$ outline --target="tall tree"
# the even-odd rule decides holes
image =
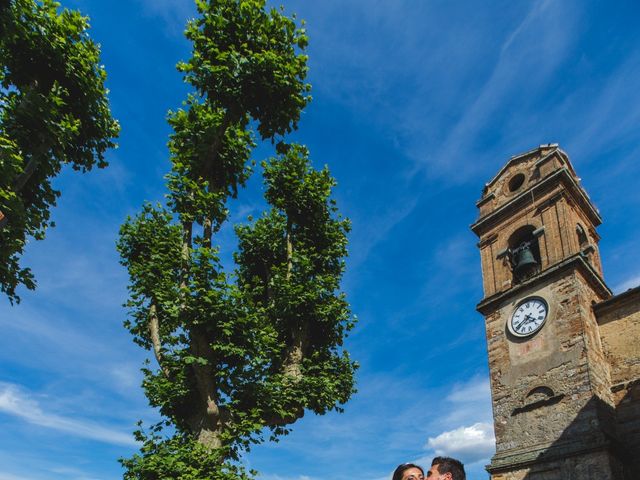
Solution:
[[[320,414],[339,409],[352,395],[355,366],[341,345],[354,320],[339,283],[344,269],[349,222],[340,216],[330,195],[335,183],[327,169],[314,170],[304,146],[284,144],[284,136],[296,128],[302,110],[308,102],[306,32],[280,10],[266,10],[265,0],[197,0],[199,17],[189,23],[185,36],[193,42],[192,58],[178,67],[194,90],[181,109],[168,115],[173,131],[169,143],[172,171],[166,176],[169,191],[167,206],[146,204],[139,215],[122,225],[118,248],[130,276],[130,317],[126,325],[139,345],[153,352],[158,367],[146,366],[143,385],[151,405],[160,409],[164,422],[136,433],[143,445],[139,454],[123,461],[127,479],[234,479],[251,477],[236,461],[254,443],[286,434],[292,424],[308,410]],[[224,272],[214,238],[228,218],[228,200],[236,197],[251,173],[251,155],[257,138],[276,144],[276,156],[261,163],[268,209],[258,219],[235,225],[238,242],[234,272]]]
[[[60,5],[51,0],[0,0],[0,289],[12,301],[20,301],[15,291],[21,283],[31,290],[36,286],[30,268],[22,267],[19,261],[28,238],[44,239],[46,228],[54,224],[50,221],[50,211],[60,194],[50,183],[65,163],[82,172],[107,166],[104,156],[105,151],[114,146],[113,140],[119,133],[118,123],[112,118],[104,85],[106,74],[99,62],[99,48],[88,36],[88,19],[76,11],[60,10]]]

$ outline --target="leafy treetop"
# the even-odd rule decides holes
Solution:
[[[285,433],[308,410],[320,414],[339,409],[353,394],[355,366],[342,346],[344,337],[353,326],[353,318],[339,283],[345,266],[349,221],[340,216],[330,194],[335,183],[327,168],[314,170],[306,147],[284,143],[284,135],[296,128],[302,110],[308,101],[306,33],[278,9],[266,10],[264,0],[196,1],[200,16],[189,24],[186,35],[193,43],[192,58],[178,66],[194,89],[182,109],[168,115],[173,131],[169,143],[172,171],[167,175],[168,201],[166,206],[146,204],[138,216],[126,220],[117,246],[130,277],[129,319],[126,324],[138,344],[154,353],[158,368],[146,366],[143,386],[152,406],[159,408],[164,422],[135,435],[143,444],[140,453],[123,461],[128,479],[246,479],[252,475],[237,464],[240,454],[269,433],[272,440]],[[251,157],[256,137],[276,143],[277,155],[261,163],[267,208],[257,219],[234,226],[238,241],[234,271],[226,272],[220,261],[214,238],[228,217],[228,200],[237,196],[251,173]]]
[[[104,157],[106,150],[115,146],[113,139],[119,134],[119,125],[110,112],[105,85],[106,72],[99,62],[99,48],[88,36],[88,19],[76,11],[60,10],[60,5],[50,0],[0,0],[0,289],[13,301],[20,301],[15,290],[20,283],[30,289],[36,288],[30,268],[22,267],[19,261],[28,237],[43,239],[47,227],[54,225],[50,220],[50,211],[60,194],[50,183],[66,163],[74,169],[85,172],[96,166],[103,169],[107,164]]]

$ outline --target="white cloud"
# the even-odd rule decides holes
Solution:
[[[612,147],[630,139],[635,138],[640,120],[640,112],[636,109],[628,108],[628,94],[640,80],[640,56],[636,54],[630,56],[606,77],[596,84],[596,92],[593,85],[586,85],[579,89],[570,97],[566,101],[566,107],[573,110],[564,112],[566,116],[581,116],[585,128],[575,130],[567,143],[570,148],[569,152],[577,163],[585,160],[598,161],[602,158],[603,153],[608,151]],[[583,101],[588,97],[589,102]],[[616,159],[618,164],[621,159]]]
[[[116,393],[125,398],[139,398],[138,391],[141,380],[140,365],[146,353],[129,344],[127,331],[120,327],[107,325],[100,317],[90,325],[94,330],[90,331],[88,327],[78,325],[76,318],[81,317],[82,311],[76,315],[64,313],[56,315],[41,307],[29,305],[21,305],[19,309],[6,309],[8,315],[4,315],[0,308],[0,327],[11,340],[0,344],[0,361],[18,365],[29,368],[36,368],[58,378],[77,379],[82,378],[85,385],[101,386],[105,391]],[[73,370],[68,370],[71,363],[75,366]]]
[[[464,112],[460,119],[451,130],[438,149],[430,153],[423,144],[417,143],[413,155],[418,160],[416,171],[423,169],[440,169],[440,173],[456,172],[462,181],[477,175],[484,162],[478,161],[479,152],[474,149],[474,142],[485,125],[495,125],[500,110],[513,99],[524,94],[534,97],[562,64],[574,39],[574,26],[561,11],[567,6],[548,1],[533,4],[527,15],[503,43],[492,73],[477,94],[476,98]],[[510,117],[526,114],[521,107],[511,113]],[[526,132],[526,138],[531,138],[531,132]],[[465,167],[464,171],[459,170],[461,164]]]
[[[492,422],[491,399],[489,383],[487,378],[478,376],[471,379],[467,382],[453,385],[450,392],[445,398],[443,419],[438,425],[447,429],[436,435],[429,436],[425,446],[430,454],[417,460],[417,464],[430,464],[432,456],[450,456],[461,460],[468,467],[474,469],[480,465],[486,464],[490,457],[495,451],[495,441]]]
[[[349,264],[349,268],[356,271],[357,267],[363,264],[367,259],[372,250],[380,243],[388,239],[388,235],[390,231],[407,217],[414,209],[418,201],[418,197],[405,197],[400,201],[390,206],[382,212],[374,216],[370,216],[367,218],[353,219],[356,233],[353,234],[353,243],[358,248],[352,247],[350,254]]]
[[[453,391],[449,395],[447,399],[455,403],[483,402],[490,400],[490,388],[488,379],[484,378],[476,377],[466,383],[462,384],[457,384],[453,387]]]
[[[545,1],[534,4],[525,18],[509,36],[502,46],[501,49],[501,55],[510,48],[515,39],[534,22],[537,18],[541,16],[549,5],[550,1],[546,0]]]
[[[31,424],[55,430],[76,436],[111,444],[130,446],[136,446],[137,444],[130,434],[96,424],[88,421],[75,419],[46,412],[41,409],[39,402],[17,385],[6,383],[0,383],[0,412],[19,418]]]
[[[133,389],[139,388],[142,382],[142,375],[139,365],[132,362],[127,363],[121,363],[115,364],[108,368],[108,372],[111,376],[114,382],[110,385],[122,395],[126,395]]]
[[[11,473],[1,472],[0,473],[0,480],[36,480],[31,477],[25,477],[22,475],[15,475]]]
[[[495,446],[495,442],[492,425],[488,423],[476,423],[470,426],[464,426],[450,431],[446,431],[433,438],[428,439],[427,446],[435,451],[436,455],[443,456],[449,456],[460,459],[464,463],[473,463],[489,457],[493,454]]]
[[[526,131],[513,132],[509,125],[515,119],[531,119],[531,111],[523,97],[535,99],[568,59],[579,32],[581,5],[574,2],[555,2],[548,0],[533,3],[527,11],[522,8],[509,9],[520,14],[511,21],[499,21],[481,12],[474,19],[474,29],[460,14],[454,22],[441,16],[449,9],[440,9],[432,2],[388,2],[355,0],[351,2],[321,2],[323,6],[308,10],[315,15],[310,19],[312,83],[321,93],[357,112],[362,121],[367,122],[414,163],[408,177],[423,172],[449,183],[458,183],[474,178],[495,155],[492,149],[477,150],[478,141],[487,126],[498,127],[505,139],[499,151],[516,153],[524,140],[528,145],[539,126],[529,123]],[[378,32],[375,36],[353,34],[364,29]],[[315,49],[314,44],[322,44],[323,48]]]
[[[69,480],[106,480],[103,478],[99,478],[95,476],[89,474],[79,469],[70,467],[62,466],[54,466],[50,468],[51,472],[61,476],[63,476]]]
[[[446,398],[448,402],[448,409],[441,425],[449,429],[454,426],[466,425],[478,423],[488,423],[492,422],[491,398],[488,378],[484,377],[474,377],[467,382],[453,385],[450,392]]]
[[[359,379],[359,392],[348,404],[344,414],[331,413],[321,417],[307,415],[296,424],[291,434],[284,438],[277,444],[265,444],[253,448],[250,457],[250,467],[262,472],[260,480],[301,480],[300,475],[308,475],[314,480],[321,478],[340,480],[351,478],[353,465],[358,465],[358,475],[373,480],[389,480],[396,464],[412,461],[420,465],[428,465],[436,453],[425,445],[430,437],[436,438],[443,432],[463,426],[487,423],[491,421],[490,397],[487,379],[481,376],[472,377],[466,382],[444,384],[437,388],[431,387],[426,372],[410,375],[400,370],[385,373],[363,374]],[[300,464],[331,464],[335,473],[327,477],[320,477],[316,471],[306,471],[302,468],[284,468],[275,459],[282,455],[291,458],[301,459]],[[458,455],[464,459],[465,467],[476,458]]]
[[[69,463],[69,458],[64,458],[64,453],[55,456],[55,458],[49,459],[40,451],[32,446],[25,451],[0,451],[0,480],[117,480],[122,478],[122,473],[118,472],[108,472],[97,466],[95,473],[88,471],[82,467],[91,467],[92,462],[80,461],[81,467],[74,466]],[[72,459],[81,454],[77,451],[73,451]],[[58,445],[53,446],[57,450]]]

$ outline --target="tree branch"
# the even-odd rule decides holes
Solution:
[[[31,177],[35,171],[37,167],[39,162],[35,158],[35,156],[32,156],[22,173],[17,177],[14,183],[14,188],[15,192],[19,192],[24,187],[27,182]]]
[[[16,193],[19,193],[24,187],[35,171],[38,165],[38,161],[35,160],[35,156],[32,156],[22,173],[17,177],[13,184],[13,188]],[[8,217],[0,211],[0,229],[5,227],[8,222]]]
[[[183,264],[183,275],[182,282],[186,282],[186,276],[188,272],[188,265],[190,258],[189,251],[192,245],[192,222],[182,221],[183,234],[183,238],[182,249],[181,253]]]
[[[192,244],[192,229],[193,225],[192,222],[182,221],[183,235],[181,253],[182,267],[180,283],[180,293],[179,293],[181,301],[179,315],[181,316],[186,307],[185,291],[187,286],[187,278],[189,273],[190,251]]]
[[[275,427],[284,426],[293,423],[304,416],[304,408],[301,406],[299,406],[294,413],[288,416],[279,415],[275,415],[269,416],[263,419],[265,426],[271,427]]]
[[[165,377],[169,378],[169,370],[163,363],[162,346],[159,331],[159,320],[157,314],[157,306],[152,301],[149,311],[149,323],[148,327],[151,340],[153,347],[154,354],[159,366]]]
[[[204,246],[208,248],[211,248],[212,244],[212,222],[211,218],[207,217],[206,219],[205,217],[203,224],[203,228]]]
[[[214,176],[215,171],[213,167],[218,158],[222,144],[226,134],[227,129],[233,124],[238,122],[240,118],[240,114],[237,108],[226,110],[220,126],[217,130],[210,147],[211,158],[203,165],[203,176],[215,185],[215,189],[221,189],[225,184],[225,179],[221,178],[215,179]]]
[[[291,235],[291,230],[292,228],[290,219],[287,219],[286,236],[285,234],[286,240],[287,268],[287,272],[286,277],[287,281],[289,281],[291,277],[292,270],[293,252],[293,245]]]

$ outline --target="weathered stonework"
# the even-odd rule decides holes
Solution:
[[[599,214],[582,188],[567,155],[555,145],[545,145],[514,158],[486,185],[479,203],[480,217],[470,228],[478,235],[485,295],[477,309],[485,316],[496,441],[496,453],[487,469],[494,479],[510,480],[611,479],[630,480],[639,478],[640,434],[640,288],[614,297],[604,282],[596,228],[602,222]],[[530,335],[519,337],[509,331],[507,324],[519,304],[530,297],[542,297],[549,306],[542,328]],[[517,247],[524,237],[537,264],[536,272],[524,278],[515,274]]]
[[[611,377],[611,390],[616,412],[616,427],[618,436],[621,442],[627,446],[633,462],[637,478],[640,478],[640,286],[630,290],[599,304],[594,307],[599,327],[604,354],[610,367]]]

